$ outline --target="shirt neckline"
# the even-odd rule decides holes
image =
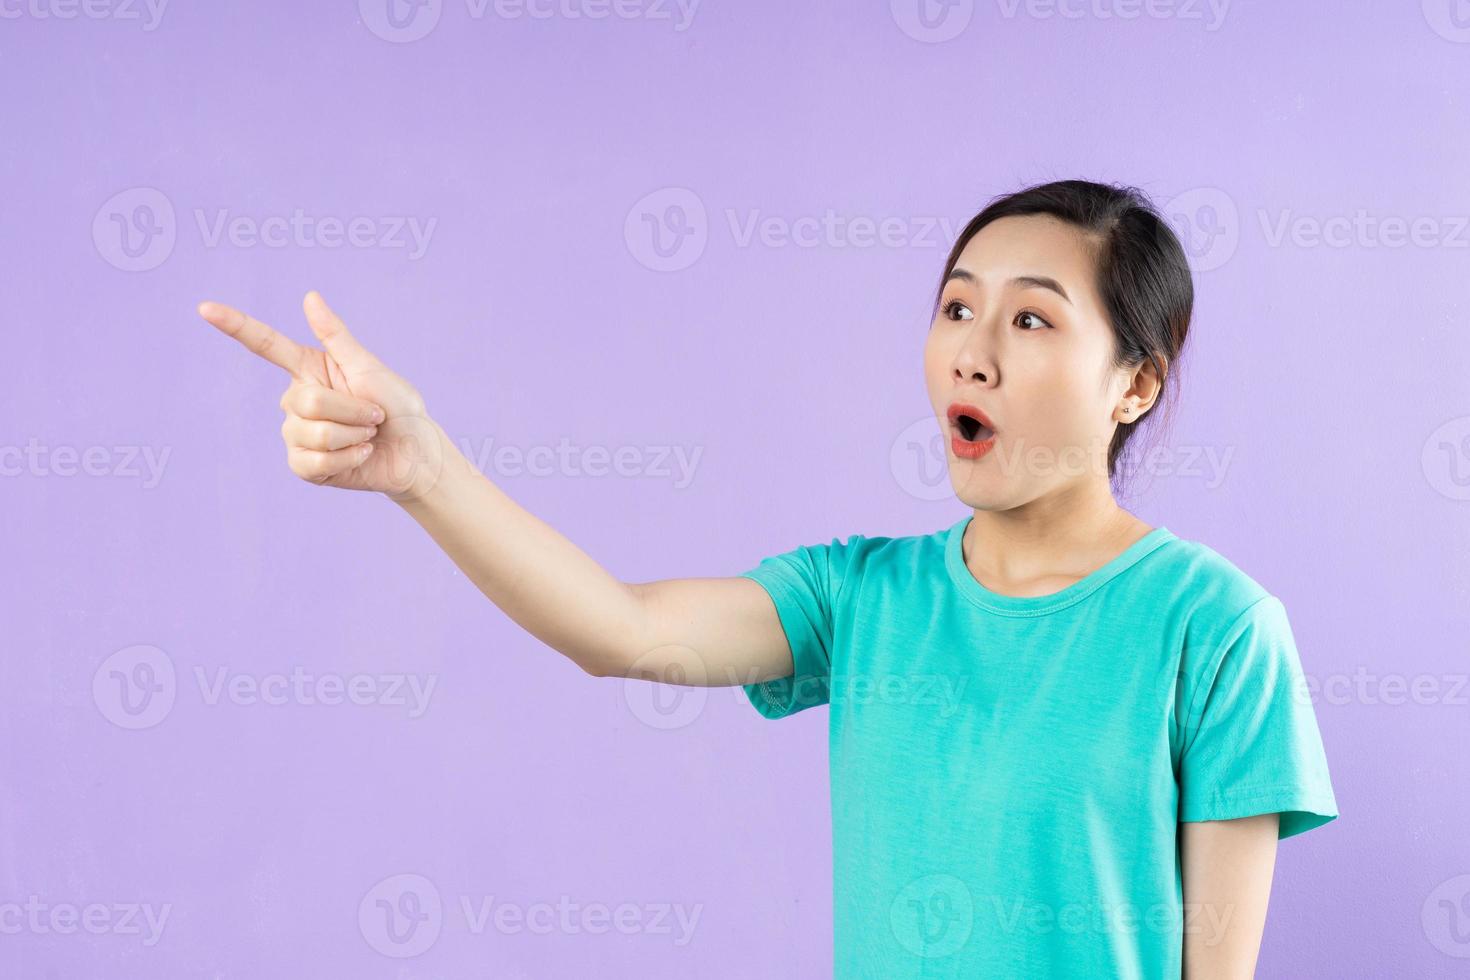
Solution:
[[[969,570],[963,559],[963,536],[974,515],[970,513],[950,527],[945,544],[945,564],[951,578],[963,595],[973,603],[992,612],[1013,616],[1040,616],[1060,610],[1081,600],[1159,547],[1176,537],[1167,527],[1161,525],[1154,528],[1102,566],[1066,588],[1048,595],[1020,597],[997,593],[982,585]]]

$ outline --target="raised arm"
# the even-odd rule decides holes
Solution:
[[[791,654],[770,597],[757,583],[741,577],[686,578],[639,583],[620,582],[564,536],[519,505],[474,468],[441,434],[447,465],[431,489],[402,498],[400,503],[490,600],[525,629],[596,676],[627,676],[695,686],[714,686],[758,682],[792,673]]]
[[[429,416],[420,394],[355,340],[318,293],[305,297],[304,314],[325,350],[304,347],[244,313],[218,303],[200,303],[201,317],[292,376],[279,404],[287,415],[281,429],[291,470],[304,479],[322,485],[384,493],[408,512],[433,538],[482,593],[523,628],[595,676],[627,676],[688,686],[716,686],[752,683],[788,676],[794,670],[791,652],[771,598],[758,583],[738,576],[623,583],[563,536],[515,502],[474,467]]]

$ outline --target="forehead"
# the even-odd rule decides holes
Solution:
[[[981,280],[982,285],[992,281],[999,283],[1021,276],[1043,276],[1052,278],[1063,284],[1070,296],[1092,295],[1095,268],[1093,248],[1087,235],[1075,226],[1049,215],[1007,216],[992,222],[969,240],[956,263],[956,267],[966,269]]]

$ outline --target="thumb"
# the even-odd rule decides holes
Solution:
[[[321,341],[329,355],[346,371],[365,370],[381,366],[381,362],[352,336],[343,322],[331,309],[318,291],[312,290],[305,295],[303,309],[314,335]]]

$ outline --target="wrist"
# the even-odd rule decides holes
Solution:
[[[384,490],[384,495],[405,508],[429,507],[450,493],[455,485],[473,473],[473,468],[437,422],[425,415],[413,420],[408,450],[404,454],[404,472],[395,475],[394,489]]]

